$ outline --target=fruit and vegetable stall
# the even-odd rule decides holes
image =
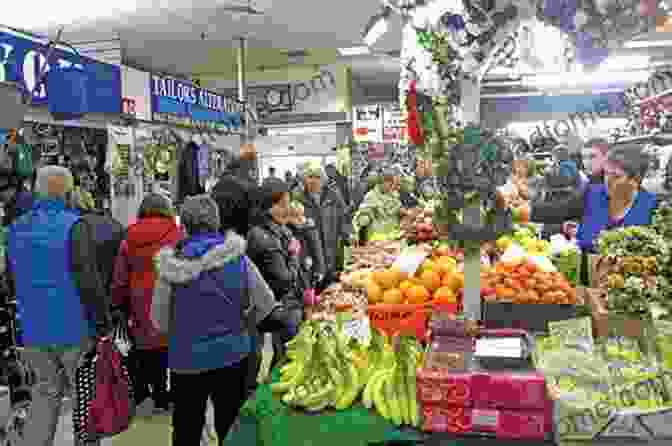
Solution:
[[[294,444],[310,437],[313,444],[366,444],[400,439],[412,442],[435,436],[466,439],[480,437],[514,442],[597,443],[613,437],[647,439],[672,437],[669,413],[672,409],[672,315],[669,311],[670,288],[667,283],[670,260],[669,242],[660,238],[661,228],[672,221],[665,205],[657,213],[656,227],[619,229],[603,233],[597,244],[604,271],[594,271],[596,286],[590,293],[580,292],[564,271],[570,254],[565,245],[557,253],[528,226],[520,225],[483,252],[481,270],[482,320],[468,320],[461,312],[464,296],[464,252],[443,242],[388,240],[354,248],[350,265],[339,281],[307,304],[307,318],[296,337],[288,344],[286,357],[243,409],[243,414],[256,420],[258,445]],[[504,328],[498,318],[506,312],[494,311],[489,305],[504,305],[508,314]],[[578,317],[573,310],[586,306],[588,317]],[[617,262],[612,252],[624,257]]]

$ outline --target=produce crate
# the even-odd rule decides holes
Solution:
[[[485,327],[494,329],[515,328],[522,329],[531,332],[547,332],[547,323],[575,318],[577,313],[575,305],[549,304],[519,304],[500,302],[483,302],[482,307],[482,319]]]
[[[456,373],[450,369],[432,368],[426,363],[417,372],[417,394],[423,417],[423,430],[430,432],[469,436],[492,437],[499,439],[545,441],[553,437],[553,401],[547,396],[545,378],[533,368],[529,361],[525,359],[517,361],[527,367],[522,370],[516,362],[514,370],[506,369],[491,370],[481,368],[481,359],[474,361],[472,371]],[[524,331],[511,329],[505,330],[486,330],[481,331],[481,336],[492,337],[517,337],[529,338]],[[503,358],[492,358],[497,364],[505,366],[509,363]]]
[[[606,308],[605,296],[604,293],[597,289],[587,289],[585,295],[591,309],[591,313],[593,326],[593,334],[595,338],[606,337],[610,335],[614,330],[618,330],[622,336],[637,338],[649,337],[651,324],[638,319],[621,317],[609,314]]]

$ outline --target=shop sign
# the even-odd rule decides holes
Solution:
[[[10,32],[0,31],[0,82],[5,81],[16,82],[20,84],[28,91],[34,91],[33,98],[33,105],[44,105],[48,103],[48,87],[44,81],[39,88],[35,89],[40,73],[51,71],[53,66],[64,68],[75,66],[86,71],[88,75],[87,88],[89,112],[100,113],[121,113],[121,72],[118,66],[102,63],[89,58],[76,55],[73,51],[59,47],[54,48],[51,59],[48,64],[46,58],[48,51],[47,46],[37,41]]]
[[[384,107],[383,114],[383,141],[386,143],[402,143],[406,141],[407,128],[405,114],[398,106],[389,105]]]
[[[152,111],[154,120],[198,126],[205,122],[220,123],[227,121],[227,114],[236,114],[240,116],[244,106],[232,98],[200,88],[190,83],[167,77],[153,75],[150,80],[151,84]]]
[[[383,111],[381,105],[372,105],[374,106],[355,107],[353,114],[353,137],[356,142],[361,143],[372,142],[374,143],[383,141]]]
[[[136,102],[134,99],[128,98],[122,98],[122,114],[130,116],[136,116]]]

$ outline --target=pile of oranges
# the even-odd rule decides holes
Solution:
[[[367,280],[366,289],[369,304],[423,304],[431,302],[449,304],[456,304],[464,286],[464,278],[463,273],[458,271],[457,262],[454,257],[442,256],[425,261],[414,275],[410,276],[392,268],[371,273]]]
[[[492,268],[481,272],[481,294],[486,301],[494,301],[524,304],[576,304],[577,300],[576,290],[572,287],[560,272],[544,272],[531,263],[524,263],[508,264],[501,261]]]

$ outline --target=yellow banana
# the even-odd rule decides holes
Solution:
[[[386,399],[386,394],[385,390],[386,384],[389,380],[391,374],[388,374],[381,378],[378,382],[376,386],[372,391],[373,401],[376,409],[381,416],[382,417],[389,420],[390,416],[389,409]]]
[[[389,370],[379,370],[374,372],[371,378],[365,387],[362,399],[365,407],[369,408],[369,409],[373,407],[373,394],[378,385],[380,380],[391,373]]]

